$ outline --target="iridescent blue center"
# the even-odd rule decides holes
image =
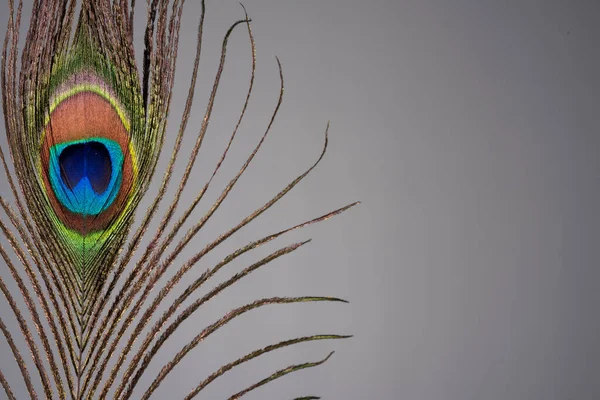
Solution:
[[[50,150],[49,171],[49,178],[56,197],[62,205],[72,212],[77,214],[95,216],[106,210],[113,202],[119,192],[122,180],[123,155],[120,145],[112,140],[104,138],[94,138],[61,143],[52,146]]]

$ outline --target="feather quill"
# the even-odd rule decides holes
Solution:
[[[327,147],[327,126],[324,147],[316,162],[268,201],[180,265],[175,262],[218,209],[261,149],[282,104],[284,83],[279,60],[280,95],[264,133],[243,164],[201,219],[185,232],[181,230],[199,204],[227,156],[252,96],[256,64],[255,43],[248,15],[231,25],[223,39],[220,60],[202,123],[182,176],[155,233],[148,232],[173,178],[192,109],[202,47],[205,12],[204,0],[198,25],[196,54],[187,98],[171,154],[162,179],[155,178],[157,163],[162,152],[174,85],[179,35],[184,4],[182,0],[148,0],[142,66],[136,64],[133,36],[135,0],[82,0],[77,18],[77,0],[35,0],[23,48],[18,54],[23,3],[8,0],[9,20],[3,45],[1,72],[2,103],[10,161],[0,148],[0,158],[17,210],[1,197],[0,229],[11,250],[0,246],[0,254],[27,308],[21,311],[9,287],[0,276],[0,289],[14,316],[35,369],[30,369],[8,326],[0,318],[0,330],[12,353],[30,398],[88,399],[101,398],[131,399],[135,390],[142,390],[142,399],[149,399],[182,359],[210,335],[238,316],[268,305],[313,302],[345,302],[335,297],[317,296],[263,298],[234,309],[201,331],[166,363],[147,389],[136,389],[158,351],[202,305],[263,266],[302,247],[307,241],[285,246],[240,271],[200,297],[195,296],[199,288],[233,260],[292,231],[329,219],[359,203],[354,203],[251,242],[233,252],[189,284],[171,303],[166,303],[172,290],[181,289],[182,279],[205,256],[284,197],[321,162]],[[206,134],[223,73],[229,37],[240,26],[245,25],[252,53],[251,76],[244,105],[226,146],[211,175],[190,203],[182,206],[182,191],[187,187]],[[228,371],[264,354],[304,342],[350,338],[346,335],[322,334],[281,341],[233,360],[198,383],[185,398],[190,399]],[[329,359],[330,354],[320,361],[291,365],[230,396],[234,400],[270,382],[295,371],[320,365]],[[135,230],[135,212],[154,182],[159,183],[158,191]],[[0,370],[0,382],[8,399],[16,398],[6,376]],[[167,272],[173,272],[165,284],[159,282]],[[147,237],[150,243],[140,250],[140,243]],[[131,262],[137,249],[142,253],[138,260]],[[175,220],[176,211],[183,206],[183,214]],[[166,311],[155,317],[160,307]]]

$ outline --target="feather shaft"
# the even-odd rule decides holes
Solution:
[[[16,400],[15,396],[10,387],[2,370],[0,370],[0,383],[2,386],[8,399],[11,400]]]

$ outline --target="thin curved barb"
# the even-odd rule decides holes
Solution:
[[[194,279],[186,276],[203,258],[283,198],[319,165],[327,149],[327,128],[322,151],[316,161],[263,204],[233,226],[224,228],[222,234],[203,243],[201,250],[182,262],[177,260],[191,245],[198,246],[197,235],[220,207],[259,152],[266,139],[282,103],[284,87],[282,68],[278,60],[280,85],[279,98],[264,132],[253,148],[249,149],[244,163],[198,221],[189,221],[228,155],[253,93],[256,66],[255,43],[248,15],[231,25],[222,41],[221,56],[200,128],[188,129],[202,50],[205,3],[199,16],[196,51],[187,99],[170,153],[162,154],[174,83],[184,0],[148,0],[143,49],[133,48],[135,0],[83,0],[79,8],[75,0],[34,0],[26,36],[20,37],[23,3],[8,0],[9,20],[3,45],[1,72],[2,103],[8,149],[0,149],[0,158],[13,199],[0,199],[0,229],[4,238],[0,251],[10,283],[0,276],[0,290],[17,323],[14,331],[0,317],[0,330],[13,356],[28,396],[33,399],[149,398],[189,354],[209,336],[237,317],[269,305],[314,302],[344,303],[342,299],[326,296],[264,297],[232,310],[201,330],[166,363],[155,356],[164,345],[173,341],[173,334],[205,304],[258,269],[302,247],[307,241],[286,245],[237,272],[200,296],[199,289],[237,258],[298,229],[327,220],[359,203],[353,203],[312,219],[259,238],[235,250]],[[206,183],[194,185],[193,169],[207,134],[227,55],[228,40],[235,30],[244,28],[253,57],[244,105],[219,159]],[[307,342],[349,338],[338,334],[320,334],[284,340],[240,356],[198,381],[185,398],[190,399],[201,393],[209,384],[239,366],[268,353]],[[317,366],[328,360],[331,353],[323,359],[286,367],[231,395],[234,400],[292,372]],[[165,363],[148,387],[140,387],[152,361]],[[196,135],[189,159],[179,158],[184,135]],[[8,399],[17,398],[5,373],[0,368],[0,382]],[[147,192],[150,206],[136,219],[136,210]],[[182,193],[188,186],[197,193],[191,202],[185,202]],[[164,171],[155,171],[160,156],[169,158]],[[169,185],[177,185],[173,196],[166,196]],[[151,183],[159,187],[155,195],[148,192]],[[180,177],[175,172],[176,164],[184,167]],[[135,53],[141,54],[141,66],[136,62]],[[153,220],[159,221],[157,230],[151,228]],[[312,396],[297,399],[318,399]]]

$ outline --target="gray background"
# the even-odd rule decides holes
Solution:
[[[213,285],[279,246],[312,237],[314,242],[252,275],[204,308],[159,356],[164,362],[200,329],[230,309],[260,296],[321,294],[345,297],[350,305],[273,306],[239,318],[196,349],[156,393],[156,398],[178,398],[214,369],[247,351],[291,336],[325,332],[355,334],[349,341],[309,344],[271,354],[216,381],[202,398],[224,398],[279,368],[295,362],[320,359],[332,348],[337,352],[326,365],[294,374],[246,396],[250,399],[278,399],[313,394],[329,399],[600,399],[600,337],[598,246],[600,219],[600,149],[598,107],[600,103],[599,4],[593,1],[366,1],[316,0],[304,1],[246,0],[257,42],[258,68],[255,95],[229,163],[224,166],[207,200],[217,196],[261,134],[276,100],[278,82],[274,54],[282,59],[286,80],[286,98],[271,137],[237,188],[180,261],[267,200],[318,156],[326,122],[331,119],[330,149],[319,169],[280,203],[203,262],[190,276],[195,276],[235,248],[253,239],[358,199],[364,203],[342,216],[293,234],[240,260],[217,276]],[[249,52],[244,27],[233,34],[222,87],[195,174],[185,198],[190,200],[217,160],[241,108],[248,80]],[[204,50],[196,106],[187,144],[193,142],[215,71],[221,37],[231,22],[244,16],[236,1],[208,1]],[[172,139],[183,105],[193,58],[199,2],[188,1],[182,29],[177,85],[169,134]],[[1,363],[18,391],[23,392],[3,342]],[[142,383],[148,384],[161,366],[155,362]],[[6,26],[7,15],[2,12],[0,26]],[[3,316],[10,321],[7,307],[2,304]],[[194,218],[210,205],[206,200]]]

